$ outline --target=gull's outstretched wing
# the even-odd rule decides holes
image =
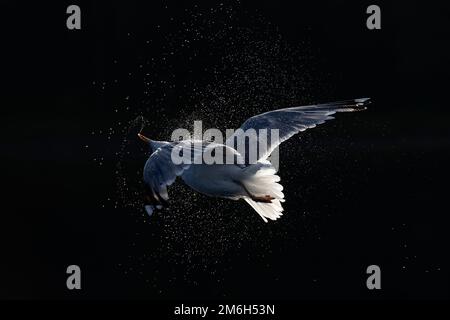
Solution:
[[[187,152],[191,152],[191,159],[195,156],[197,151],[201,152],[205,148],[204,144],[187,140],[185,141],[167,143],[155,150],[145,163],[143,176],[146,190],[145,199],[145,208],[148,214],[151,215],[155,209],[160,209],[167,203],[168,197],[167,187],[171,185],[176,179],[176,177],[181,175],[190,165],[190,163],[175,161],[174,163],[172,156],[172,151],[179,155]]]
[[[244,146],[244,150],[238,150],[241,154],[245,152],[245,163],[248,164],[262,159],[266,159],[277,146],[291,137],[296,134],[323,123],[327,120],[334,119],[331,115],[337,112],[349,112],[362,110],[366,110],[366,105],[370,103],[370,98],[357,99],[314,105],[287,108],[271,111],[251,117],[244,122],[240,129],[227,139],[226,144],[236,149],[240,142]],[[249,148],[250,144],[259,142],[256,158],[254,157],[250,158],[251,153]],[[256,141],[249,139],[248,133],[253,131],[256,135]],[[278,132],[270,131],[278,128]],[[266,128],[267,132],[259,131]]]

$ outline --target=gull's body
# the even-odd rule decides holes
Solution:
[[[180,176],[186,184],[198,192],[211,196],[216,196],[236,200],[245,195],[243,188],[239,183],[242,177],[242,168],[233,164],[193,164]]]
[[[242,131],[238,131],[226,141],[225,145],[202,141],[187,140],[176,142],[168,142],[154,141],[139,135],[144,140],[148,142],[153,152],[147,161],[144,168],[144,179],[147,189],[145,208],[150,215],[156,209],[160,209],[168,201],[167,187],[175,181],[176,177],[180,176],[187,185],[198,192],[209,196],[225,198],[235,200],[243,199],[258,213],[266,223],[268,219],[275,220],[281,216],[283,209],[280,203],[284,201],[283,187],[279,184],[280,178],[276,174],[276,170],[267,158],[277,146],[297,133],[332,119],[331,115],[337,112],[348,112],[365,109],[365,105],[369,103],[369,99],[357,99],[348,101],[281,109],[268,112],[249,118],[241,127]],[[249,161],[248,152],[242,155],[234,148],[234,142],[240,139],[245,139],[241,132],[250,129],[269,129],[269,135],[267,147],[259,151],[256,161]],[[232,164],[211,164],[195,161],[191,164],[187,163],[175,164],[171,157],[174,148],[184,151],[194,150],[193,154],[199,157],[212,149],[223,150],[225,154],[231,154],[234,160]],[[279,136],[276,140],[270,138],[270,129],[279,129]]]

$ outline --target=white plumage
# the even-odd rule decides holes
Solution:
[[[225,145],[203,141],[186,140],[175,142],[153,141],[139,134],[140,138],[149,143],[152,153],[144,166],[144,179],[146,187],[145,209],[150,216],[157,209],[161,209],[168,201],[167,187],[173,183],[178,175],[186,184],[196,191],[211,196],[226,198],[234,200],[244,199],[260,216],[265,221],[279,219],[282,215],[283,209],[281,204],[284,200],[283,188],[275,168],[267,159],[272,152],[277,146],[297,133],[323,123],[327,120],[333,119],[332,115],[337,112],[351,112],[365,109],[371,99],[365,98],[322,104],[289,108],[271,111],[251,117],[226,141]],[[192,151],[197,157],[212,150],[221,150],[230,155],[236,160],[233,164],[183,163],[173,163],[171,156],[175,148],[177,152],[185,152]],[[263,139],[268,143],[259,148],[256,161],[252,162],[249,157],[251,145],[245,138],[245,132],[250,129],[255,129],[258,140]],[[239,142],[244,144],[244,155],[238,152],[236,147]],[[260,136],[261,129],[267,129],[267,137]],[[278,136],[271,137],[271,129],[277,129]]]

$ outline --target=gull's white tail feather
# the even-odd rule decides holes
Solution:
[[[282,207],[279,199],[272,200],[272,202],[268,203],[256,202],[249,198],[244,198],[246,202],[250,204],[250,205],[261,217],[265,222],[269,221],[266,219],[275,220],[281,217],[282,215],[283,208]]]
[[[263,162],[259,162],[244,169],[245,171],[241,182],[249,194],[258,197],[263,197],[268,195],[274,198],[270,203],[261,202],[257,202],[248,197],[243,198],[258,213],[266,223],[267,219],[274,220],[278,219],[282,215],[283,209],[280,202],[284,202],[283,186],[279,184],[280,178],[276,173],[275,169],[270,162],[265,161]]]

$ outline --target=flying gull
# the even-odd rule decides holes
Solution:
[[[364,110],[370,102],[370,98],[363,98],[329,103],[287,108],[270,111],[252,117],[246,120],[239,129],[222,144],[209,141],[193,140],[184,140],[172,142],[150,140],[139,132],[138,137],[149,145],[151,154],[145,164],[143,175],[146,190],[145,195],[145,209],[149,215],[167,205],[168,197],[167,188],[180,176],[187,185],[196,191],[209,196],[238,200],[243,199],[254,209],[265,222],[278,219],[282,216],[283,208],[281,204],[284,200],[283,187],[272,163],[267,159],[275,148],[294,135],[323,123],[334,118],[332,115],[338,112],[350,112]],[[206,154],[210,155],[219,152],[233,159],[232,163],[226,162],[207,163],[203,161],[195,161]],[[190,161],[174,161],[173,154],[189,154]],[[251,143],[246,135],[249,131],[254,132],[256,139]],[[250,149],[258,144],[256,157],[250,157]]]

